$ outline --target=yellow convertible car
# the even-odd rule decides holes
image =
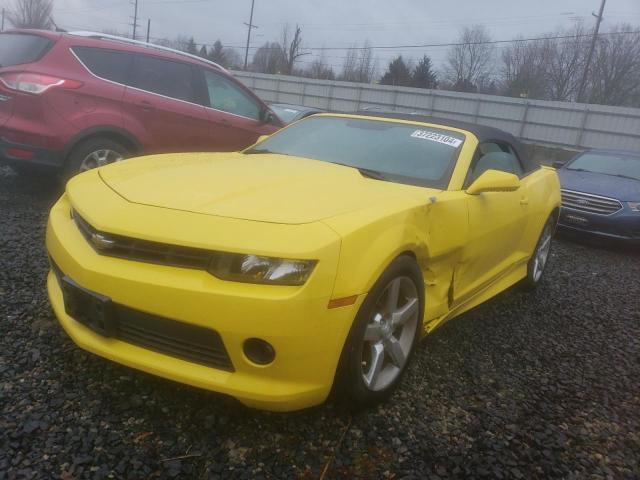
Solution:
[[[560,188],[555,170],[530,163],[514,137],[498,129],[411,115],[321,114],[299,121],[241,152],[172,154],[143,157],[101,167],[73,178],[50,214],[46,240],[51,262],[47,293],[62,326],[80,347],[116,362],[180,382],[234,396],[246,405],[276,411],[294,410],[322,403],[332,390],[360,406],[384,399],[397,384],[419,340],[439,325],[519,282],[531,287],[541,281],[560,204]]]

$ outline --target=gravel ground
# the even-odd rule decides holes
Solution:
[[[374,409],[354,414],[331,404],[296,414],[273,414],[251,411],[226,398],[130,370],[79,350],[56,324],[47,301],[44,284],[47,265],[43,242],[46,213],[58,192],[44,181],[22,179],[0,168],[0,478],[135,478],[451,478],[640,478],[640,256],[634,253],[599,249],[559,240],[555,244],[547,277],[537,292],[529,294],[513,289],[443,327],[422,343],[402,385],[389,402]]]

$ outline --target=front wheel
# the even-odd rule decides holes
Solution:
[[[552,216],[547,221],[544,227],[532,256],[528,263],[527,274],[522,283],[526,289],[534,289],[539,283],[542,277],[549,258],[554,227],[554,217]]]
[[[369,293],[356,317],[345,346],[338,378],[343,392],[357,406],[374,404],[386,398],[397,385],[406,368],[420,335],[424,305],[424,284],[420,270],[413,258],[406,256],[402,256],[395,260],[382,275]]]

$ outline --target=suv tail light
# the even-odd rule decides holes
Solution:
[[[67,89],[76,89],[84,85],[80,81],[65,79],[48,75],[24,72],[11,72],[0,75],[0,80],[6,87],[10,89],[33,94],[41,94],[50,89],[55,87]]]

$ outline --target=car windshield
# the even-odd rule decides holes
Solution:
[[[270,107],[275,114],[286,124],[291,123],[297,116],[301,110],[295,108],[295,107],[287,105],[271,104]]]
[[[345,165],[360,169],[367,176],[396,182],[436,188],[446,188],[458,153],[464,141],[464,135],[446,129],[382,120],[374,120],[345,117],[319,116],[306,119],[291,126],[270,137],[245,153],[273,153],[296,156]]]
[[[636,156],[624,154],[590,152],[581,155],[567,165],[566,169],[573,170],[579,170],[616,176],[620,176],[640,180],[640,156]]]

